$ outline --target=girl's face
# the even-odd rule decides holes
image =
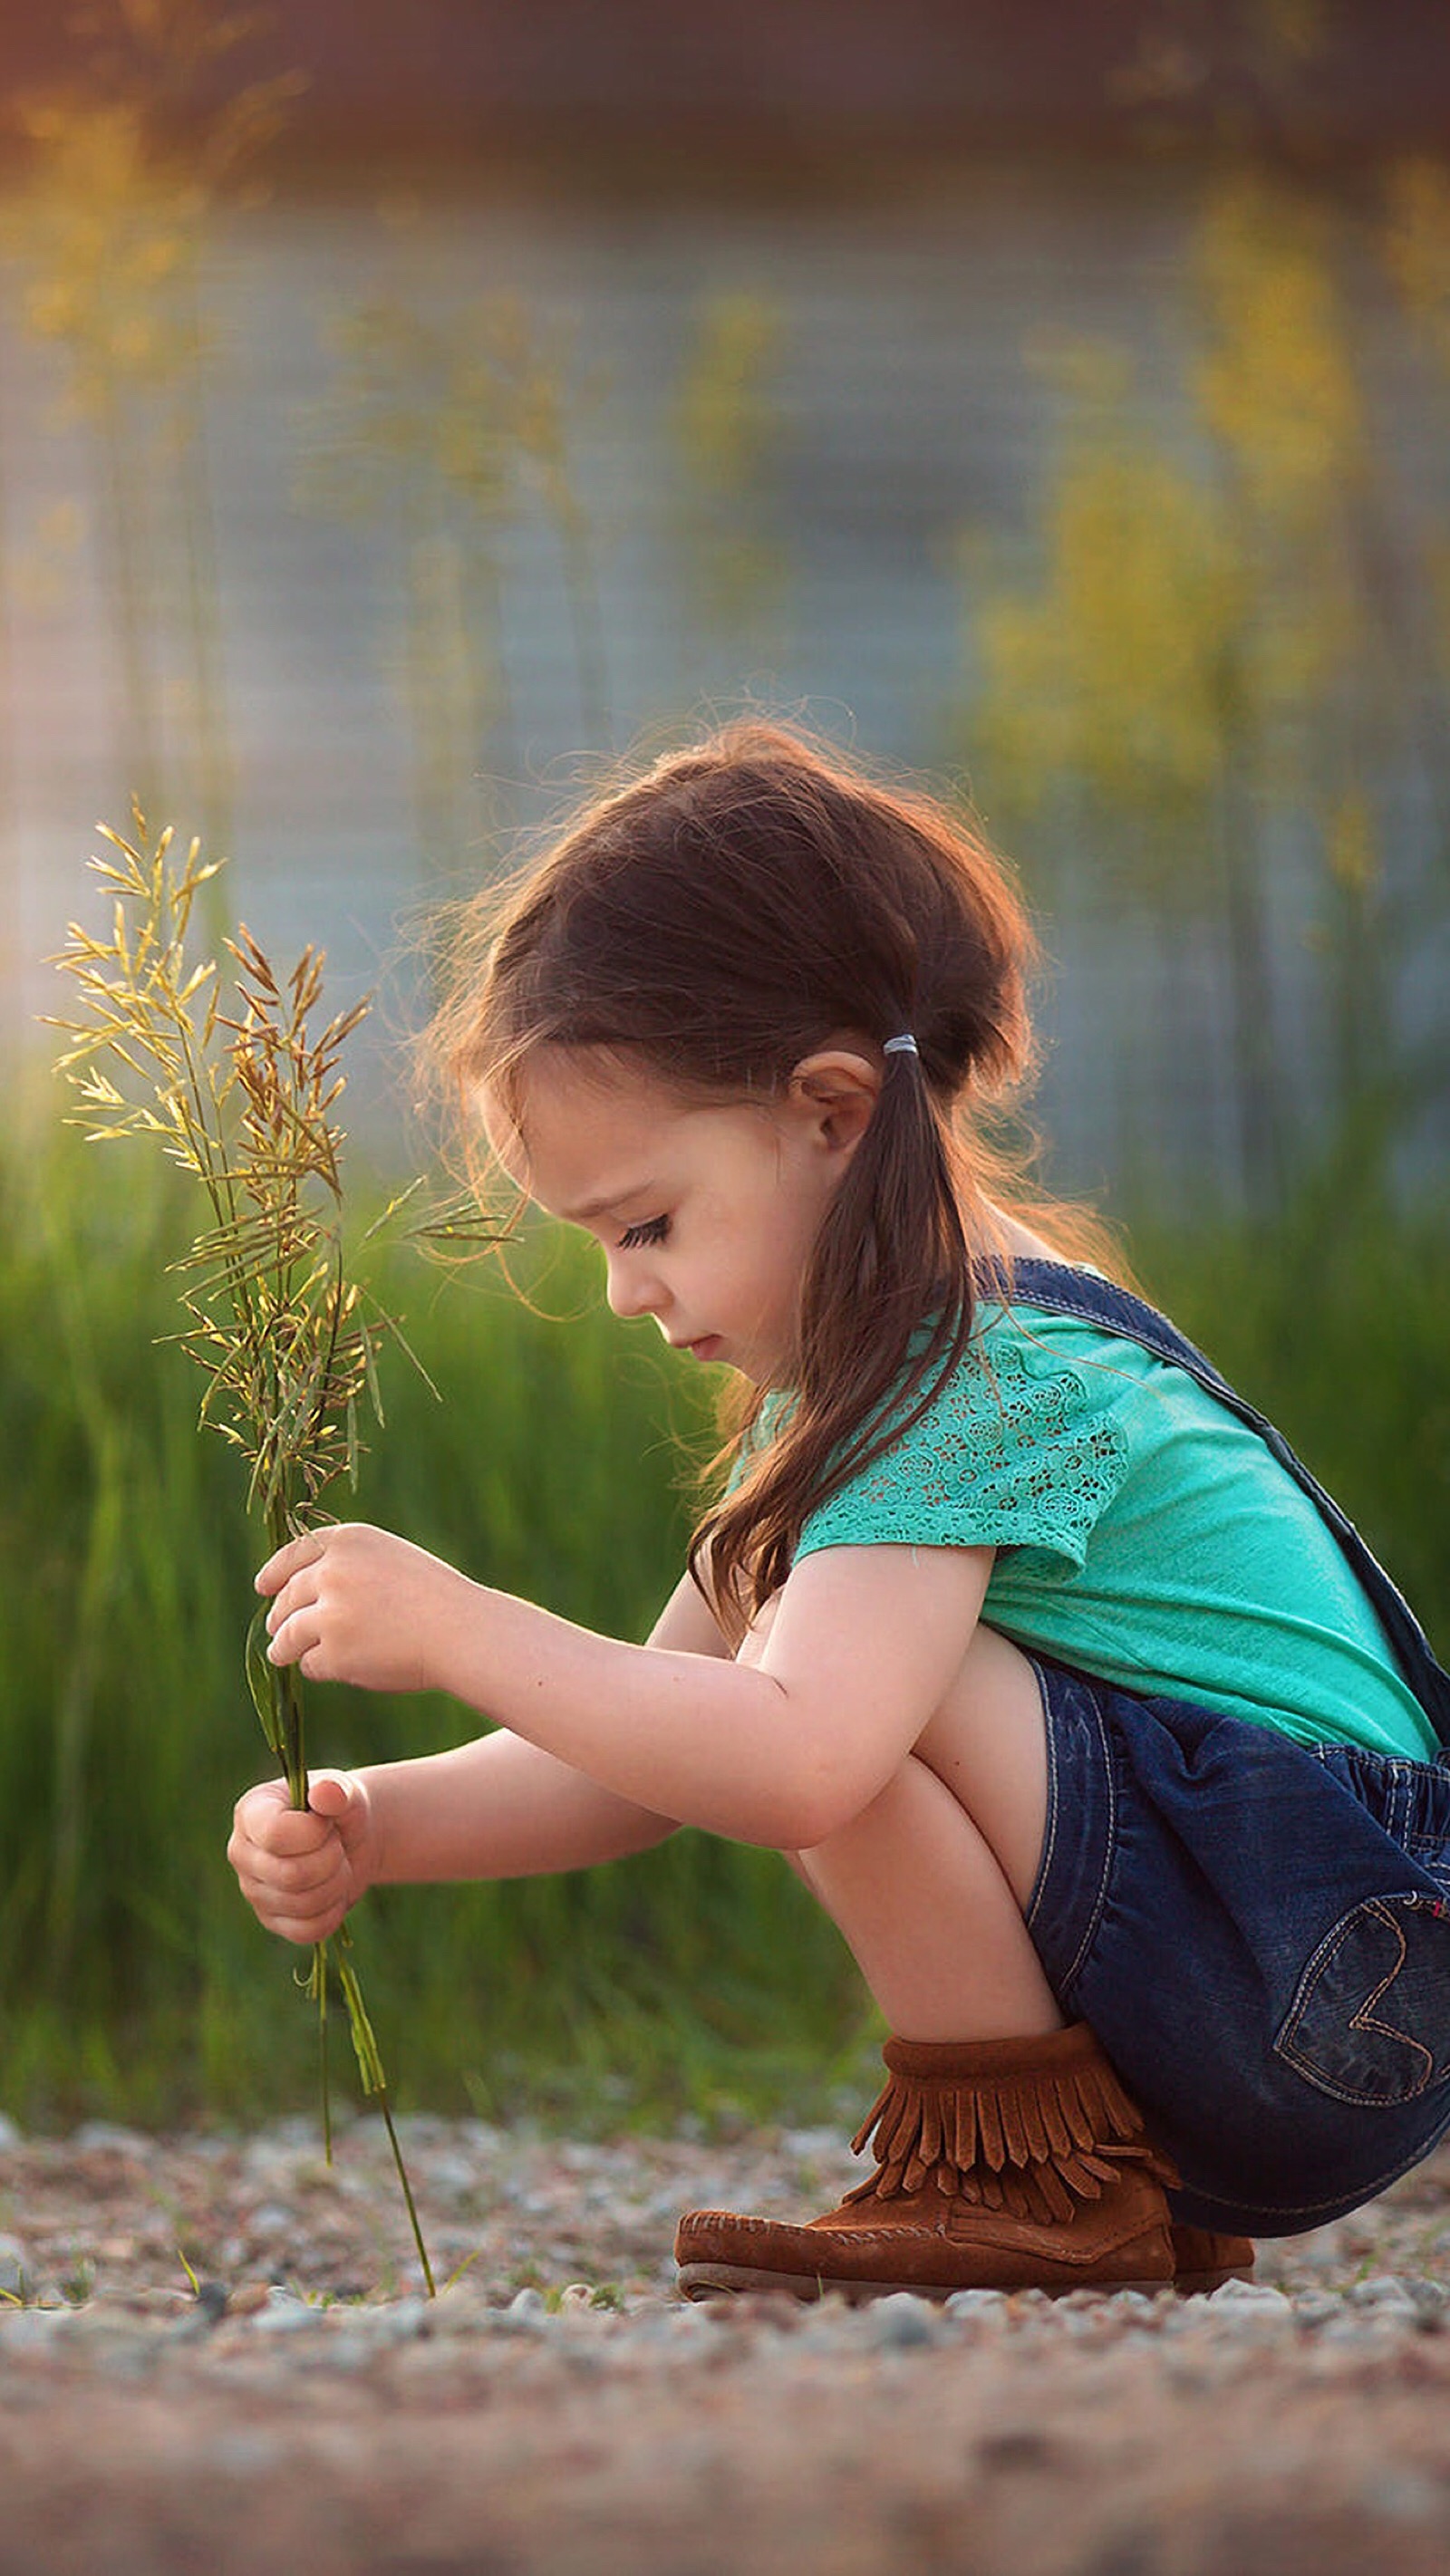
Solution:
[[[730,1364],[758,1384],[788,1384],[794,1367],[799,1293],[808,1255],[875,1101],[874,1067],[848,1049],[824,1053],[799,1069],[784,1100],[759,1104],[697,1104],[644,1072],[560,1048],[542,1048],[525,1069],[518,1128],[493,1104],[484,1107],[491,1140],[511,1173],[546,1212],[590,1231],[605,1249],[608,1302],[621,1317],[652,1315],[668,1343],[704,1361]]]

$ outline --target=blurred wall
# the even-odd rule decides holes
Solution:
[[[1265,0],[828,0],[735,0],[731,7],[682,6],[673,0],[274,0],[246,45],[221,57],[200,89],[226,84],[245,55],[300,67],[310,84],[303,171],[333,157],[499,143],[671,149],[710,133],[742,146],[826,155],[843,135],[918,148],[973,143],[1110,148],[1241,137],[1247,128],[1287,149],[1371,149],[1444,135],[1450,118],[1450,16],[1442,0],[1304,0],[1292,10]],[[71,13],[11,0],[0,15],[0,94],[62,76],[74,55]]]

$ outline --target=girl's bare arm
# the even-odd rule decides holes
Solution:
[[[868,1547],[832,1549],[803,1558],[784,1585],[769,1634],[758,1652],[733,1658],[679,1649],[669,1631],[642,1648],[603,1637],[470,1579],[389,1534],[356,1523],[313,1532],[278,1552],[257,1578],[260,1589],[275,1596],[269,1618],[274,1660],[299,1663],[309,1679],[340,1679],[379,1689],[444,1688],[635,1807],[728,1836],[787,1849],[809,1848],[861,1811],[891,1777],[945,1695],[974,1632],[991,1566],[990,1549]]]
[[[496,1733],[436,1756],[371,1767],[360,1774],[377,1818],[379,1864],[373,1877],[390,1882],[526,1876],[594,1865],[652,1847],[677,1829],[676,1819],[602,1786],[565,1761],[503,1728]],[[684,1576],[651,1631],[650,1646],[684,1654],[725,1656],[726,1643],[692,1579]]]
[[[674,1819],[599,1785],[567,1763],[504,1729],[442,1754],[315,1777],[310,1811],[291,1810],[284,1784],[269,1780],[238,1801],[229,1853],[245,1893],[267,1927],[304,1943],[327,1938],[369,1884],[517,1877],[590,1866],[649,1848],[676,1830]],[[728,1649],[695,1584],[685,1577],[652,1630],[651,1643],[672,1652],[723,1656]]]

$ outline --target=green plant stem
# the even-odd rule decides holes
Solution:
[[[429,2296],[436,2296],[436,2288],[400,2146],[392,2118],[386,2078],[356,1971],[345,1957],[339,1957],[338,1978],[347,2005],[354,2048],[365,2094],[378,2098]],[[340,1953],[351,1947],[351,1936],[345,1923],[336,1936]]]
[[[318,2008],[319,2084],[325,2164],[330,2168],[333,2163],[333,2133],[331,2111],[330,2068],[328,2045],[328,1950],[325,1942],[314,1948],[312,1973],[316,1984]]]
[[[404,2198],[428,2296],[434,2299],[437,2295],[436,2284],[425,2245],[409,2178],[394,2125],[387,2090],[383,2086],[378,2093],[379,2105],[385,2125],[399,2182]]]
[[[429,2297],[436,2296],[436,2287],[407,2170],[393,2120],[384,2071],[355,1968],[339,1959],[337,1969],[365,2093],[377,2096]],[[283,1761],[293,1808],[306,1809],[309,1791],[301,1698],[292,1668],[273,1668],[274,1743],[284,1745]],[[321,2117],[326,2164],[334,2162],[328,2047],[328,1987],[331,1964],[330,1945],[327,1940],[314,1946],[308,1989],[317,2003]],[[288,1537],[286,1505],[279,1497],[269,1513],[269,1533],[279,1547]],[[336,1937],[340,1948],[350,1946],[350,1936],[343,1926]]]

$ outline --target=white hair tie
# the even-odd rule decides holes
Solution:
[[[888,1055],[895,1053],[908,1054],[919,1057],[919,1049],[915,1036],[909,1032],[905,1032],[884,1041],[883,1052]]]

